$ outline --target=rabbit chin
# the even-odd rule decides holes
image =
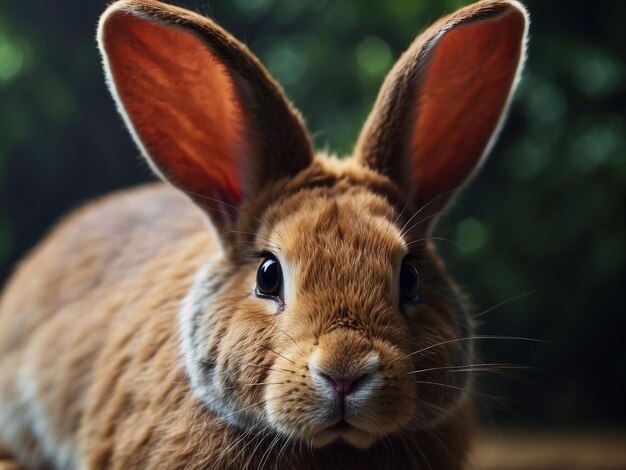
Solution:
[[[375,443],[378,437],[370,433],[354,427],[345,425],[347,426],[332,426],[318,433],[311,438],[311,443],[313,447],[323,447],[339,440],[341,440],[355,447],[363,449],[368,447]]]

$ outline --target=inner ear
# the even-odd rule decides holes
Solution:
[[[222,233],[236,222],[240,205],[254,200],[271,184],[296,175],[312,162],[313,149],[302,119],[264,67],[247,48],[214,22],[193,12],[156,1],[138,0],[117,0],[101,16],[98,38],[111,91],[126,122],[140,149],[157,173],[185,193],[204,209]]]
[[[411,161],[412,180],[420,183],[416,188],[418,200],[425,204],[444,190],[452,190],[460,186],[479,168],[494,142],[504,118],[504,110],[512,92],[521,57],[520,39],[523,35],[525,26],[522,16],[510,13],[500,18],[484,20],[472,20],[446,31],[424,58],[427,72],[419,74],[415,107],[417,118],[410,137],[409,156]]]
[[[106,43],[108,57],[131,57],[133,60],[113,60],[109,62],[110,72],[115,78],[113,82],[126,121],[139,145],[143,146],[157,172],[194,198],[193,193],[219,198],[232,205],[239,204],[243,190],[242,175],[238,174],[240,166],[234,163],[232,156],[238,161],[243,153],[249,152],[243,130],[247,128],[231,76],[225,65],[217,60],[206,45],[199,46],[200,39],[187,30],[153,21],[121,11],[113,13],[116,17],[107,22]],[[206,194],[208,188],[218,189],[221,194]]]
[[[416,38],[407,51],[402,55],[385,80],[373,109],[364,126],[355,149],[355,158],[392,179],[430,222],[421,227],[426,232],[434,226],[436,216],[471,178],[484,161],[497,136],[522,67],[526,40],[527,15],[522,5],[514,0],[484,0],[463,8],[438,21]]]

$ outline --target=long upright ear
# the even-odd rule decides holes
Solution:
[[[251,197],[265,185],[281,178],[292,176],[308,166],[312,159],[312,146],[301,117],[284,96],[282,91],[255,57],[239,42],[210,20],[192,12],[151,0],[121,0],[111,5],[100,19],[98,40],[110,89],[137,145],[159,175],[189,195],[199,205],[206,208],[213,221],[222,229],[234,221],[237,209],[243,200]]]
[[[516,0],[485,0],[462,9],[434,24],[417,38],[396,64],[386,79],[372,111],[357,142],[355,156],[368,166],[392,178],[406,191],[425,216],[434,215],[441,210],[482,164],[496,138],[520,75],[524,59],[527,34],[527,12]]]

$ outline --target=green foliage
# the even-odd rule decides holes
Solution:
[[[626,263],[624,201],[626,184],[625,55],[623,20],[626,16],[626,1],[592,2],[578,9],[566,0],[527,1],[532,20],[527,69],[502,136],[483,172],[443,221],[436,235],[449,240],[438,242],[451,272],[473,296],[477,312],[529,292],[531,293],[481,316],[480,332],[540,337],[554,341],[537,345],[479,345],[486,358],[520,362],[540,367],[547,375],[537,379],[551,391],[507,380],[484,384],[517,401],[512,411],[500,414],[510,419],[513,412],[522,412],[530,420],[582,422],[591,419],[624,422],[626,418],[624,369],[626,354],[621,346],[624,324],[624,267]],[[113,188],[145,179],[148,171],[138,166],[134,150],[103,87],[93,30],[105,2],[81,2],[33,9],[27,2],[0,3],[0,263],[3,271],[40,237],[53,221],[79,201]],[[240,0],[206,2],[180,1],[185,6],[213,17],[245,42],[259,56],[306,117],[318,148],[327,148],[341,155],[349,154],[387,71],[413,38],[433,20],[468,1],[278,0]]]

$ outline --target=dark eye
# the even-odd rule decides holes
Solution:
[[[417,270],[411,262],[406,259],[402,262],[400,273],[399,283],[400,303],[417,303],[419,300],[419,294],[418,290],[419,286],[419,275]]]
[[[262,296],[275,297],[279,297],[281,293],[282,281],[282,274],[280,264],[273,255],[267,255],[263,260],[260,265],[257,272],[257,292]]]

